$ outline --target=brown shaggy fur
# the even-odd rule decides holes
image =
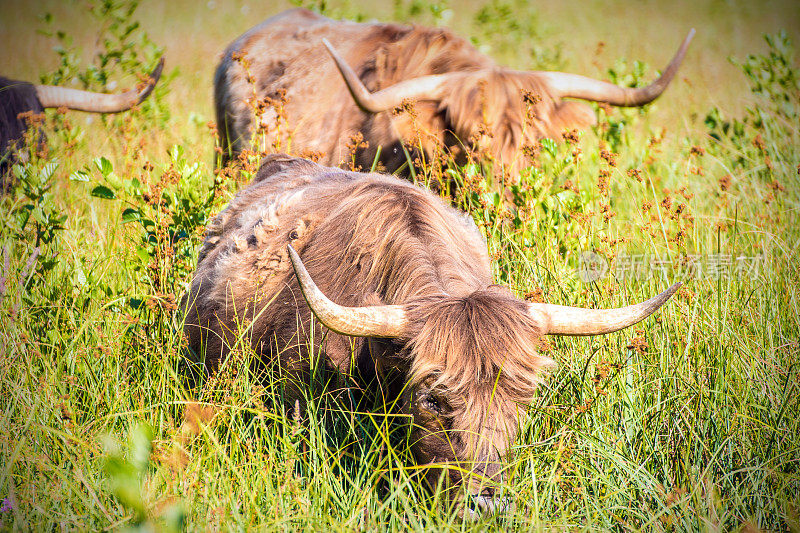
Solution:
[[[206,367],[213,372],[243,337],[263,363],[276,365],[301,386],[310,379],[310,353],[322,353],[327,364],[345,373],[371,366],[380,374],[391,368],[403,375],[402,411],[414,416],[415,456],[423,464],[448,462],[491,477],[497,475],[501,457],[515,434],[520,409],[530,402],[542,373],[552,361],[536,352],[542,328],[510,292],[492,284],[486,246],[471,219],[444,204],[438,197],[405,181],[382,175],[347,172],[279,154],[267,158],[254,181],[210,224],[191,289],[184,302],[190,347],[198,354],[205,353]],[[411,325],[402,339],[352,339],[324,330],[313,317],[300,291],[285,247],[291,242],[321,290],[336,303],[349,306],[405,304]],[[287,402],[302,398],[298,389],[289,388]],[[434,486],[440,471],[431,468],[428,478]],[[452,481],[459,482],[462,475],[451,472]]]
[[[534,73],[520,72],[500,67],[465,40],[442,28],[411,27],[393,24],[335,21],[302,9],[292,9],[267,20],[235,40],[224,53],[215,75],[215,102],[225,158],[249,146],[253,125],[253,114],[248,101],[255,92],[259,98],[277,98],[281,90],[286,90],[288,123],[279,130],[271,126],[267,149],[276,138],[296,152],[312,151],[324,153],[322,163],[336,166],[350,158],[346,143],[359,131],[370,145],[356,154],[356,164],[370,169],[380,146],[380,160],[392,172],[407,162],[400,141],[416,145],[418,140],[427,154],[437,147],[451,148],[470,145],[475,138],[505,165],[516,165],[520,148],[545,136],[558,139],[566,129],[584,129],[595,123],[594,111],[584,103],[555,99]],[[389,111],[371,115],[358,109],[321,40],[327,38],[356,72],[370,92],[419,76],[457,72],[462,73],[461,83],[453,83],[448,96],[440,102],[416,102],[416,119],[408,113],[393,117]],[[522,90],[540,96],[533,124],[523,128],[525,112]],[[253,84],[248,83],[244,66],[232,58],[237,53],[248,57]],[[271,123],[275,113],[268,113],[265,122]],[[484,123],[489,132],[478,134]]]

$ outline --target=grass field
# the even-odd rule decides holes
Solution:
[[[496,280],[523,296],[566,305],[610,307],[644,299],[679,280],[686,286],[658,315],[629,330],[600,338],[552,338],[549,353],[558,363],[523,422],[505,490],[516,503],[515,511],[464,523],[419,485],[404,439],[403,421],[377,413],[350,413],[325,394],[309,390],[309,408],[300,418],[287,417],[270,382],[258,381],[239,364],[210,379],[187,377],[176,304],[192,275],[204,226],[250,178],[250,171],[214,178],[211,79],[218,54],[241,31],[291,5],[213,0],[206,2],[144,2],[130,15],[99,3],[3,1],[0,5],[0,73],[15,78],[110,90],[131,84],[164,51],[168,71],[152,98],[131,113],[112,117],[50,112],[45,123],[50,149],[18,169],[15,187],[0,199],[0,529],[271,530],[609,530],[800,530],[800,222],[800,72],[792,43],[800,42],[800,12],[792,3],[696,2],[527,3],[520,0],[404,1],[377,6],[360,0],[313,4],[333,16],[443,24],[472,37],[487,53],[516,68],[557,68],[626,83],[645,83],[665,64],[690,26],[699,31],[678,78],[660,100],[645,110],[598,110],[601,124],[574,143],[543,143],[538,167],[521,173],[516,209],[472,166],[453,170],[466,187],[455,203],[470,212],[486,235]],[[581,271],[587,252],[608,271]]]

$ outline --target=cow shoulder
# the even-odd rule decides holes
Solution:
[[[273,154],[266,157],[252,183],[237,194],[226,209],[209,224],[205,242],[198,261],[198,271],[215,281],[209,298],[218,304],[233,301],[243,302],[272,297],[292,271],[286,248],[291,243],[299,252],[304,248],[325,213],[315,205],[319,181],[324,183],[329,170],[313,162],[280,154]]]

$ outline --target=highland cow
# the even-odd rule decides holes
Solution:
[[[445,29],[331,20],[303,9],[292,9],[271,18],[243,34],[226,49],[214,76],[215,104],[224,162],[249,147],[255,130],[264,134],[265,144],[259,147],[270,152],[275,145],[300,153],[319,153],[323,164],[338,165],[345,161],[369,170],[377,158],[386,170],[393,173],[415,158],[442,152],[452,154],[457,163],[465,161],[466,151],[481,150],[507,169],[519,165],[522,148],[535,146],[542,137],[560,139],[565,130],[583,130],[597,122],[592,107],[569,98],[600,102],[618,106],[641,106],[654,100],[664,91],[676,73],[694,33],[692,29],[661,76],[649,86],[633,89],[564,72],[518,71],[500,66],[465,40]],[[360,133],[368,146],[352,141]],[[261,114],[256,124],[254,108]]]
[[[453,503],[465,498],[470,504],[486,511],[502,506],[494,491],[502,476],[502,461],[518,431],[518,422],[552,360],[537,350],[545,335],[601,335],[623,329],[646,318],[670,298],[680,283],[644,303],[616,309],[596,310],[526,302],[492,281],[485,241],[470,218],[448,206],[434,194],[401,179],[383,175],[350,172],[283,155],[267,156],[254,180],[209,224],[191,288],[183,300],[189,346],[212,373],[241,341],[255,352],[256,360],[290,378],[285,395],[289,407],[302,400],[302,384],[309,383],[315,363],[309,354],[321,354],[324,364],[347,375],[367,369],[385,383],[384,391],[412,421],[411,447],[430,487],[439,487],[440,475]]]
[[[61,108],[100,113],[114,113],[127,110],[146,99],[152,91],[160,77],[163,66],[163,57],[147,80],[138,87],[119,94],[106,94],[48,85],[41,85],[0,77],[0,178],[6,175],[12,163],[19,158],[18,150],[27,148],[22,146],[25,134],[30,128],[26,115],[37,115],[43,113],[45,108]],[[44,145],[44,134],[40,131],[35,131],[32,143],[39,150]]]

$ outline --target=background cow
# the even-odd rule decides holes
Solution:
[[[163,67],[163,57],[147,80],[138,87],[119,94],[107,94],[47,85],[41,85],[0,77],[0,178],[5,176],[14,160],[16,148],[23,148],[20,144],[29,127],[24,114],[28,113],[39,114],[46,108],[66,108],[76,110],[101,113],[113,113],[127,110],[141,102],[149,96],[160,77]],[[38,138],[33,141],[40,147],[44,141],[43,134],[38,131]]]
[[[516,165],[520,149],[545,137],[560,139],[563,131],[586,128],[597,121],[591,106],[563,98],[576,98],[623,106],[642,106],[659,96],[675,75],[693,35],[691,31],[660,78],[649,86],[637,89],[624,88],[582,76],[558,72],[525,72],[504,68],[446,29],[332,20],[303,9],[294,9],[270,18],[242,35],[227,48],[215,73],[215,102],[224,160],[248,147],[253,133],[253,109],[259,107],[269,146],[278,143],[299,153],[306,151],[322,152],[325,164],[336,165],[350,158],[349,140],[360,131],[370,146],[356,150],[356,164],[368,170],[381,146],[380,161],[392,172],[407,162],[401,140],[429,154],[438,147],[456,150],[463,157],[462,146],[485,148],[504,165]],[[393,116],[391,111],[406,100],[416,101],[415,111]],[[267,98],[275,104],[266,107],[256,102]],[[526,104],[534,111],[526,120]]]
[[[345,373],[365,368],[382,376],[390,370],[401,375],[397,389],[389,392],[400,399],[400,411],[413,417],[412,448],[418,462],[429,467],[425,478],[433,488],[444,471],[450,488],[462,484],[480,508],[492,510],[497,504],[491,482],[501,478],[500,460],[515,437],[520,411],[529,403],[551,359],[536,352],[543,335],[595,335],[617,331],[644,319],[670,298],[679,284],[644,303],[614,310],[593,310],[525,302],[492,282],[486,245],[470,218],[451,208],[433,194],[402,180],[380,174],[359,174],[280,155],[268,156],[255,178],[208,227],[192,286],[182,305],[187,309],[186,328],[191,349],[204,356],[208,370],[213,371],[242,338],[265,365],[280,365],[282,374],[291,377],[285,394],[289,406],[303,396],[298,388],[311,379],[311,354],[323,354],[324,363]],[[325,337],[320,322],[330,330]]]

